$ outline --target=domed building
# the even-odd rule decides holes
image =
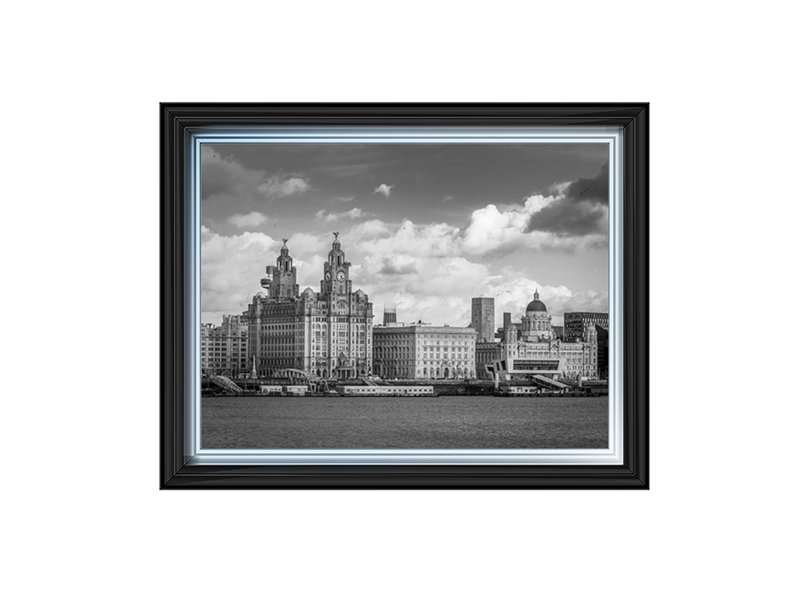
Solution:
[[[503,380],[520,379],[530,379],[549,384],[549,380],[582,378],[593,379],[598,378],[598,352],[597,333],[594,327],[585,329],[583,338],[573,342],[564,342],[557,338],[552,326],[552,319],[547,307],[539,298],[538,291],[535,291],[532,299],[526,307],[520,323],[509,323],[504,327],[499,359],[485,366],[489,372]]]
[[[534,291],[533,300],[527,305],[525,313],[522,318],[521,327],[523,340],[533,342],[550,340],[556,338],[552,326],[552,319],[544,303],[540,301],[538,291]]]
[[[349,272],[351,264],[347,261],[336,232],[327,260],[324,265],[318,293],[308,286],[300,295],[296,280],[297,272],[285,240],[274,265],[266,267],[266,276],[260,282],[267,293],[261,292],[254,296],[244,316],[248,322],[249,355],[255,359],[256,374],[260,377],[267,377],[291,368],[322,378],[352,378],[369,375],[372,364],[372,335],[371,330],[373,311],[367,295],[361,290],[353,291]]]

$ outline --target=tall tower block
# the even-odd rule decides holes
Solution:
[[[494,298],[477,297],[479,298],[472,298],[471,311],[471,325],[478,333],[477,342],[494,342],[495,324]]]
[[[393,323],[397,323],[397,312],[396,305],[385,305],[383,313],[383,325],[386,326]]]

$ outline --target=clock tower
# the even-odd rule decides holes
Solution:
[[[353,379],[370,375],[372,367],[372,328],[373,310],[367,294],[359,289],[353,292],[350,276],[351,263],[347,262],[337,232],[324,266],[320,293],[307,286],[300,294],[296,280],[297,272],[286,244],[283,244],[274,266],[268,266],[261,284],[267,293],[261,292],[254,296],[245,315],[248,322],[247,354],[255,359],[253,371],[259,377],[285,376],[288,369],[301,371],[320,380]]]
[[[335,238],[328,256],[328,260],[324,264],[324,277],[321,283],[321,292],[325,294],[348,295],[352,293],[352,282],[349,277],[349,271],[352,264],[345,260],[345,255],[341,248],[341,244],[338,238],[339,233],[334,231]]]

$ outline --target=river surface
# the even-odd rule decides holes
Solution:
[[[606,448],[608,436],[608,397],[559,398],[545,397],[442,396],[426,398],[404,397],[202,397],[202,449],[483,449]]]

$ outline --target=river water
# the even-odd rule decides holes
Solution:
[[[608,436],[608,397],[557,398],[547,397],[440,396],[431,398],[397,397],[356,398],[340,397],[202,397],[202,448],[208,449],[509,449],[606,448]]]

